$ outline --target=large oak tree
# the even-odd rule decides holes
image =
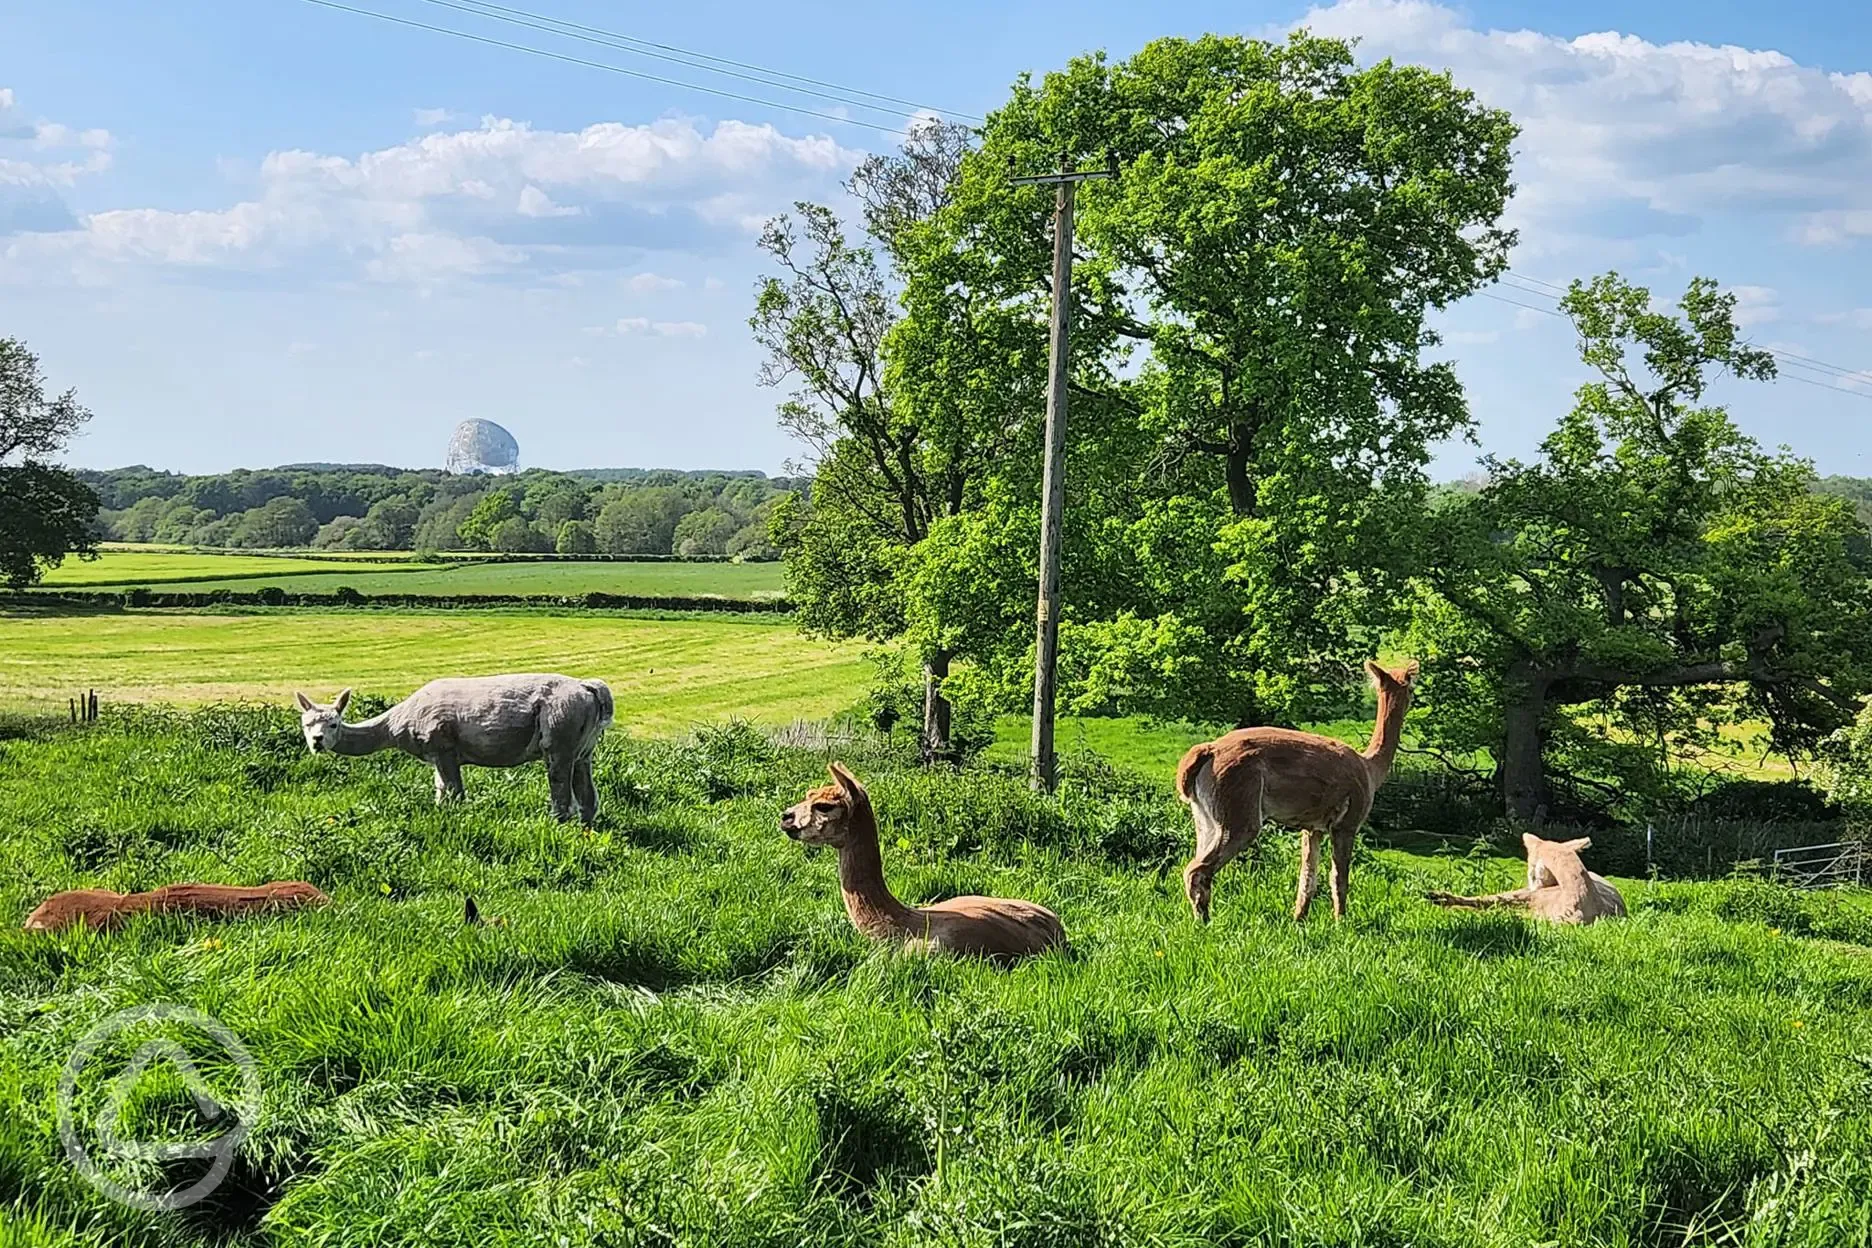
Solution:
[[[1476,494],[1447,494],[1424,528],[1426,547],[1413,633],[1429,664],[1425,692],[1430,730],[1452,745],[1492,751],[1505,804],[1513,815],[1532,818],[1552,802],[1555,772],[1606,775],[1622,743],[1651,743],[1663,758],[1707,739],[1722,724],[1765,719],[1783,750],[1805,749],[1849,720],[1872,683],[1872,545],[1847,499],[1816,493],[1812,466],[1789,455],[1767,453],[1706,398],[1714,379],[1771,379],[1774,359],[1739,338],[1734,297],[1704,278],[1691,283],[1675,312],[1654,307],[1650,292],[1612,274],[1571,287],[1562,305],[1578,331],[1582,358],[1601,378],[1585,385],[1534,463],[1486,460],[1487,482]]]
[[[20,340],[0,337],[0,580],[15,588],[33,584],[48,566],[55,566],[68,555],[89,553],[95,548],[94,525],[100,503],[96,492],[52,461],[90,416],[71,390],[49,396],[38,359]]]

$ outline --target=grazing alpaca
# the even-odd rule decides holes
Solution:
[[[144,913],[185,913],[216,917],[240,917],[265,911],[291,909],[328,904],[329,898],[312,884],[296,881],[275,881],[255,888],[196,883],[177,883],[143,893],[123,894],[101,889],[80,889],[57,893],[42,903],[28,916],[23,929],[30,931],[56,931],[78,923],[99,931],[117,928],[127,916]]]
[[[582,823],[592,825],[598,808],[591,768],[593,751],[613,717],[613,696],[601,680],[580,680],[552,673],[433,680],[385,713],[352,725],[341,718],[353,691],[345,689],[331,706],[319,706],[301,693],[295,695],[302,714],[302,728],[310,751],[356,756],[395,747],[433,766],[437,802],[463,797],[462,765],[507,768],[544,758],[555,817],[562,823],[570,819],[575,798]]]
[[[1176,779],[1178,793],[1191,807],[1197,831],[1196,853],[1184,871],[1186,895],[1198,920],[1208,922],[1214,876],[1221,867],[1257,840],[1265,820],[1302,831],[1300,869],[1294,919],[1304,920],[1317,887],[1317,865],[1321,841],[1330,834],[1332,845],[1332,902],[1335,918],[1344,917],[1354,837],[1369,813],[1374,794],[1389,775],[1419,668],[1415,660],[1392,672],[1370,661],[1364,664],[1378,691],[1377,719],[1368,748],[1362,753],[1331,737],[1277,728],[1247,728],[1192,747],[1180,762]]]
[[[1578,855],[1592,844],[1589,837],[1565,842],[1548,842],[1528,832],[1522,835],[1527,854],[1527,885],[1524,889],[1478,897],[1465,897],[1443,892],[1430,892],[1427,899],[1445,907],[1480,909],[1502,907],[1526,909],[1534,917],[1555,923],[1587,925],[1603,918],[1625,916],[1626,910],[1620,893],[1607,880],[1585,868]]]
[[[965,895],[922,908],[907,907],[891,893],[883,877],[876,820],[867,791],[843,766],[835,762],[828,768],[837,784],[817,788],[780,816],[785,835],[808,846],[832,846],[838,849],[841,890],[850,919],[859,931],[875,940],[893,940],[915,946],[1008,961],[1065,945],[1065,933],[1058,917],[1046,908],[1027,901]]]

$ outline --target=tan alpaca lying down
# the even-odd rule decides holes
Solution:
[[[832,846],[838,850],[841,889],[850,919],[859,931],[876,940],[892,940],[915,946],[1008,961],[1065,945],[1065,935],[1059,917],[1039,904],[1018,900],[965,895],[919,909],[902,904],[890,891],[883,876],[875,816],[867,791],[843,766],[835,762],[828,767],[837,784],[819,787],[781,814],[781,827],[788,837],[809,846]]]
[[[117,927],[130,915],[145,913],[184,913],[219,917],[239,917],[259,912],[324,905],[330,898],[310,883],[278,880],[255,888],[199,883],[177,883],[143,893],[123,894],[101,889],[80,889],[57,893],[42,903],[29,915],[23,927],[29,931],[55,931],[80,923],[101,931]]]
[[[1589,924],[1603,918],[1625,916],[1626,910],[1620,894],[1607,880],[1585,868],[1578,855],[1592,843],[1588,837],[1566,842],[1550,842],[1528,833],[1523,838],[1527,853],[1528,885],[1522,889],[1480,897],[1464,897],[1442,892],[1428,893],[1428,899],[1442,906],[1479,909],[1499,907],[1524,908],[1534,917],[1562,924]]]

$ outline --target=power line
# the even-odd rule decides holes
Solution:
[[[716,88],[665,77],[627,68],[524,45],[339,3],[334,0],[303,0],[304,3],[491,46],[525,53],[557,61],[791,112],[900,137],[911,137],[908,131]]]
[[[1872,399],[1872,393],[1805,376],[1794,370],[1803,369],[1819,373],[1826,378],[1872,384],[1872,373],[1860,372],[1794,353],[1767,347],[1761,347],[1785,367],[1777,376],[1865,399]],[[1544,287],[1554,291],[1564,291],[1557,284],[1510,271],[1504,276],[1509,288],[1533,296],[1551,298],[1555,297],[1535,287]],[[1485,291],[1474,292],[1485,297],[1531,311],[1570,320],[1565,313],[1555,308],[1539,307]]]
[[[887,111],[855,97],[979,123],[987,121],[984,117],[930,105],[701,52],[520,9],[476,0],[421,0],[428,3],[556,34],[704,70],[856,106]],[[798,88],[788,83],[806,84]]]
[[[1473,293],[1493,300],[1526,310],[1556,317],[1563,319],[1567,319],[1563,313],[1553,308],[1546,308],[1524,303],[1498,295],[1486,290],[1479,290]]]

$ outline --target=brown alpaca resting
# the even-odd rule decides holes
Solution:
[[[902,904],[890,891],[883,876],[875,815],[867,791],[839,762],[828,767],[836,783],[815,789],[781,814],[781,827],[788,837],[809,846],[832,846],[838,850],[841,889],[850,920],[859,931],[875,940],[902,942],[908,946],[1009,960],[1035,954],[1066,944],[1061,920],[1048,909],[1028,901],[974,896],[958,897],[919,909]]]
[[[1415,660],[1392,672],[1369,661],[1364,665],[1378,691],[1377,719],[1368,748],[1362,753],[1335,739],[1310,733],[1264,727],[1241,729],[1191,748],[1180,762],[1175,783],[1180,796],[1190,805],[1197,830],[1196,853],[1184,871],[1185,891],[1198,921],[1209,920],[1214,875],[1221,867],[1257,841],[1264,821],[1301,830],[1301,861],[1294,919],[1304,920],[1316,889],[1320,842],[1329,834],[1332,842],[1332,902],[1335,918],[1344,917],[1354,837],[1369,814],[1374,794],[1389,775],[1419,668]]]
[[[1589,837],[1565,842],[1550,842],[1525,832],[1523,838],[1527,854],[1528,884],[1524,889],[1478,897],[1465,897],[1443,892],[1430,892],[1427,899],[1445,907],[1480,909],[1502,907],[1526,909],[1534,917],[1555,923],[1586,925],[1603,918],[1625,916],[1626,910],[1620,893],[1607,880],[1585,868],[1578,855],[1592,844]]]
[[[330,902],[326,894],[307,882],[275,881],[254,888],[200,883],[177,883],[143,893],[123,894],[101,889],[80,889],[57,893],[42,903],[29,915],[23,927],[29,931],[54,931],[82,923],[96,930],[110,930],[120,925],[128,916],[145,913],[184,913],[218,917],[240,917],[260,912],[322,905]]]

